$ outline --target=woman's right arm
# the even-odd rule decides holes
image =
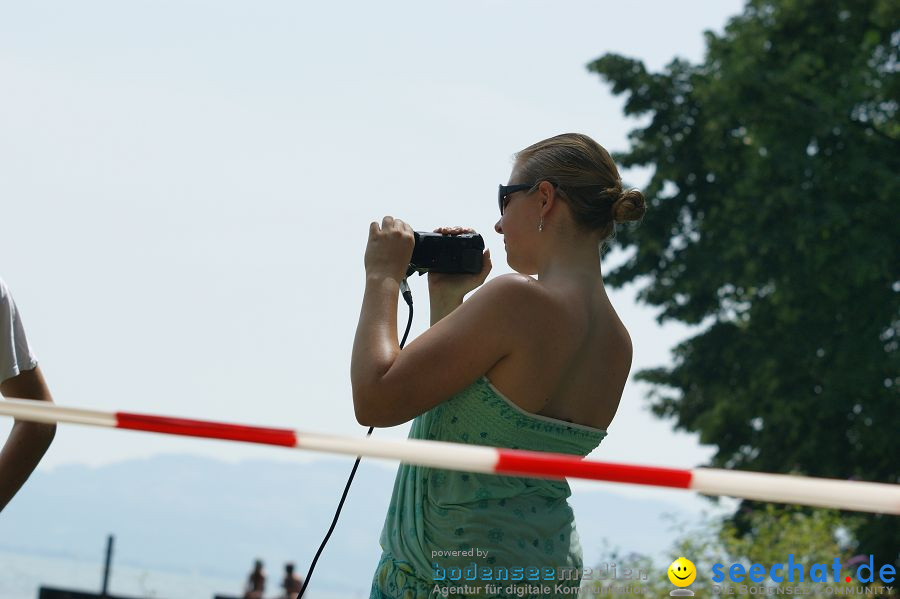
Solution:
[[[428,273],[428,282],[430,306],[430,326],[434,325],[461,305],[466,294],[483,284],[492,267],[489,249],[483,253],[483,267],[481,272],[476,274],[458,274]],[[468,233],[475,233],[474,229],[459,227],[441,227],[433,231],[437,233],[454,235]]]
[[[430,325],[432,326],[438,322],[462,304],[463,297],[454,298],[430,294]]]

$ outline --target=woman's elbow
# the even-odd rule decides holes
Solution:
[[[359,406],[355,406],[355,416],[358,423],[363,426],[367,426],[372,427],[376,426],[372,421],[367,413],[362,410]]]
[[[353,393],[354,409],[356,419],[359,425],[373,427],[380,426],[375,415],[376,411],[372,409],[372,402],[370,397],[363,393],[354,389]]]
[[[354,404],[355,416],[359,424],[365,426],[370,427],[383,428],[395,426],[404,422],[402,421],[397,421],[395,416],[380,403],[377,398],[371,395],[354,392]]]

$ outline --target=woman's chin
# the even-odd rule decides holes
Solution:
[[[507,252],[506,259],[507,265],[513,270],[521,274],[529,275],[536,274],[537,270],[534,266],[521,260]]]
[[[513,263],[507,260],[507,263],[511,269],[520,274],[527,275],[536,275],[536,269],[527,267],[528,266]]]

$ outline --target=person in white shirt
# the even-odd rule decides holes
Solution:
[[[26,339],[22,322],[15,303],[4,281],[0,278],[0,395],[11,398],[42,400],[52,402],[51,395],[35,356]],[[56,425],[16,420],[0,454],[0,512],[4,509],[32,473],[50,445],[55,435]]]

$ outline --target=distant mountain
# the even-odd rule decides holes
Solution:
[[[63,466],[49,472],[36,472],[0,517],[0,548],[14,552],[96,559],[100,568],[107,534],[115,534],[114,563],[159,570],[225,576],[246,575],[257,557],[264,560],[271,579],[279,578],[285,561],[294,561],[300,574],[304,576],[332,519],[353,462],[349,459],[323,459],[315,462],[249,461],[233,464],[196,456],[163,455],[147,459],[131,460],[101,467]],[[393,485],[395,469],[364,459],[358,470],[336,528],[314,571],[314,586],[335,591],[366,592],[381,551],[378,540]],[[682,518],[697,516],[674,504],[619,495],[605,490],[575,492],[569,500],[575,511],[587,566],[596,560],[604,538],[624,549],[656,554],[668,548],[673,538],[664,518],[667,513],[679,513]]]

